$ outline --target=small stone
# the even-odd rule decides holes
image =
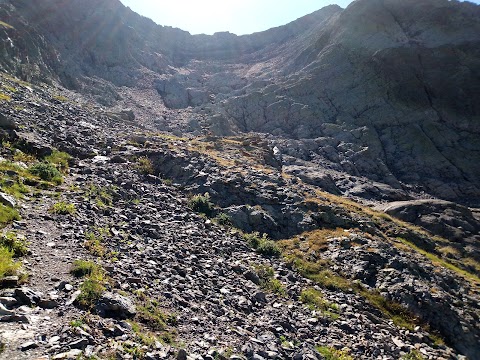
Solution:
[[[266,303],[267,302],[266,295],[264,292],[257,292],[254,296],[254,300],[258,302]]]
[[[179,360],[187,360],[187,354],[186,350],[182,349],[178,352],[176,359]]]
[[[0,297],[0,304],[2,304],[6,307],[10,307],[15,306],[18,302],[15,298],[6,296],[7,297]]]
[[[38,348],[39,346],[36,342],[32,341],[28,342],[27,342],[21,345],[20,345],[19,349],[22,351],[29,351],[27,350]]]
[[[38,293],[26,287],[22,287],[22,288],[15,289],[15,296],[19,301],[21,303],[29,306],[36,305],[40,300],[41,294]]]
[[[58,354],[52,357],[52,360],[56,360],[73,359],[77,359],[77,358],[81,353],[82,355],[82,350],[74,349],[60,354]]]
[[[30,324],[30,320],[24,315],[8,315],[0,317],[0,322],[14,322]]]
[[[244,273],[245,280],[246,279],[252,281],[254,284],[259,285],[260,283],[260,279],[257,274],[257,273],[252,270],[249,270]]]
[[[86,348],[89,344],[89,340],[85,338],[83,338],[76,341],[69,343],[68,346],[73,349],[80,349],[82,350]]]
[[[14,208],[16,205],[16,201],[13,197],[2,192],[0,192],[0,203],[8,207]]]
[[[18,276],[7,276],[0,280],[0,287],[7,288],[15,287],[18,286],[19,278]]]
[[[13,311],[9,310],[1,303],[0,304],[0,315],[13,315],[14,313]]]

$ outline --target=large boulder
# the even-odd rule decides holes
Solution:
[[[95,308],[96,313],[102,317],[111,318],[126,319],[134,317],[136,313],[136,309],[134,303],[128,298],[119,294],[110,292],[105,292],[97,302]]]

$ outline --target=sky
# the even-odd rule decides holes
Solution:
[[[248,34],[269,29],[273,27],[284,25],[298,18],[311,13],[334,2],[344,9],[353,0],[167,0],[120,0],[123,4],[129,7],[134,11],[153,20],[158,24],[166,26],[171,26],[188,31],[192,34],[211,34],[222,31],[228,31],[237,35]],[[479,5],[480,0],[469,0]]]
[[[172,26],[188,31],[192,34],[211,34],[222,31],[227,31],[240,35],[266,30],[270,28],[286,24],[298,18],[311,13],[329,4],[336,3],[345,8],[352,0],[167,0],[120,0],[124,5],[129,7],[134,11],[153,20],[158,24],[166,26]]]

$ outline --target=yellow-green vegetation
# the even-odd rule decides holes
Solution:
[[[275,279],[275,275],[274,270],[272,267],[264,265],[255,265],[255,271],[260,279],[260,286],[264,289],[270,292],[275,293],[281,296],[286,296],[286,291],[285,287],[279,279]]]
[[[213,220],[213,221],[220,225],[225,226],[232,226],[232,221],[228,214],[224,213],[219,213]]]
[[[424,360],[424,358],[421,353],[417,350],[416,349],[412,349],[409,353],[401,357],[401,360]]]
[[[71,160],[71,156],[67,153],[56,150],[55,150],[48,156],[46,156],[44,160],[48,163],[54,165],[60,172],[64,173],[64,174],[68,172],[69,166],[69,161]]]
[[[100,257],[105,256],[106,250],[103,244],[106,238],[106,237],[110,235],[110,230],[106,227],[104,228],[96,228],[86,233],[85,236],[86,239],[84,243],[85,248],[93,255]]]
[[[19,236],[14,232],[10,231],[2,235],[0,239],[0,246],[6,248],[13,253],[13,257],[17,258],[23,256],[25,256],[28,252],[28,244],[26,240],[23,236]]]
[[[53,97],[54,99],[59,101],[62,102],[66,102],[70,100],[66,97],[62,95],[54,95]]]
[[[148,174],[153,175],[155,174],[155,170],[152,161],[147,157],[141,157],[137,159],[137,162],[135,166],[137,170],[143,174],[148,175]]]
[[[214,205],[210,201],[210,195],[207,193],[203,194],[205,195],[198,194],[191,197],[190,198],[188,202],[188,206],[194,211],[205,215],[208,217],[211,217],[213,213],[214,209]]]
[[[349,351],[345,349],[339,350],[336,349],[332,347],[324,346],[319,346],[315,349],[322,355],[325,360],[353,360],[353,357],[350,356]]]
[[[71,268],[70,273],[75,276],[78,277],[83,277],[91,274],[97,272],[101,271],[101,266],[93,262],[94,261],[85,260],[77,259],[79,260],[75,260]]]
[[[473,284],[480,287],[480,278],[474,274],[465,270],[438,256],[437,255],[422,249],[405,239],[401,238],[397,238],[398,241],[424,256],[429,259],[434,266],[446,268],[458,274],[464,278],[468,280]],[[471,259],[472,260],[478,265],[478,264],[475,260]]]
[[[11,208],[2,204],[0,204],[0,227],[2,228],[16,220],[20,220],[20,216],[17,210],[13,208]]]
[[[61,201],[62,202],[55,203],[50,209],[51,212],[55,214],[63,215],[67,215],[67,214],[71,215],[75,214],[76,210],[76,208],[74,204]]]
[[[14,261],[13,258],[14,253],[6,247],[2,246],[0,246],[0,279],[6,276],[16,275],[20,267],[20,263]]]
[[[382,312],[384,315],[393,320],[396,325],[411,329],[418,325],[422,325],[417,317],[414,316],[410,311],[400,304],[394,301],[385,298],[375,290],[371,290],[366,288],[359,282],[351,280],[343,274],[336,273],[329,269],[329,261],[325,259],[312,259],[311,255],[313,251],[322,251],[325,247],[331,237],[337,237],[346,233],[341,229],[326,229],[305,233],[293,239],[281,241],[280,243],[283,248],[284,256],[287,262],[291,263],[302,275],[312,280],[321,287],[332,290],[339,290],[347,292],[354,292],[364,298],[373,306]]]
[[[312,288],[307,288],[302,291],[300,295],[300,300],[309,306],[311,310],[316,310],[322,312],[326,316],[333,319],[336,319],[340,316],[338,315],[339,307],[335,304],[330,302],[324,299],[322,292],[316,289]]]
[[[70,322],[70,326],[74,328],[78,328],[83,326],[84,324],[84,322],[80,319],[75,319]]]
[[[14,93],[16,93],[18,90],[15,88],[11,86],[4,84],[2,84],[2,88],[3,88],[8,91]]]
[[[94,201],[97,206],[102,209],[112,206],[113,202],[113,196],[114,188],[100,187],[93,184],[89,184],[85,190],[85,197],[90,200]]]
[[[14,27],[9,24],[2,21],[0,21],[0,26],[5,27],[3,28],[13,29]]]
[[[267,234],[260,235],[257,231],[253,233],[247,234],[242,235],[247,243],[260,254],[267,257],[278,257],[281,253],[280,249],[275,241],[269,239]]]
[[[158,339],[164,343],[172,344],[174,341],[176,336],[175,332],[171,327],[176,325],[177,321],[175,315],[166,313],[161,309],[160,304],[157,300],[148,298],[143,291],[137,291],[137,306],[136,304],[137,314],[135,320],[131,322],[132,328],[143,344],[150,346]]]
[[[82,306],[90,309],[101,296],[105,290],[105,286],[109,280],[104,270],[101,266],[87,262],[82,263],[77,260],[72,267],[71,272],[77,276],[84,276],[85,280],[80,287],[80,293],[76,301]]]
[[[37,160],[35,157],[29,154],[27,154],[20,150],[16,149],[13,158],[14,161],[18,162],[22,162],[28,164],[30,164],[36,162]]]
[[[0,101],[7,101],[7,102],[11,101],[11,97],[9,95],[2,93],[0,93]]]

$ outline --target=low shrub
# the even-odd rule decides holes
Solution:
[[[149,175],[153,175],[155,174],[155,170],[153,164],[149,158],[145,156],[146,157],[141,157],[137,159],[137,161],[136,168],[142,173],[146,175],[151,174]]]
[[[214,219],[215,222],[220,225],[225,226],[232,226],[233,223],[232,222],[231,218],[225,213],[219,213]]]
[[[258,232],[253,233],[244,235],[244,238],[251,247],[256,250],[256,252],[264,256],[271,257],[280,257],[281,251],[275,241],[269,239],[267,233],[260,236]]]
[[[67,173],[69,168],[69,162],[72,158],[68,153],[59,151],[58,150],[54,150],[51,155],[45,157],[45,161],[50,164],[55,165],[56,168],[60,171],[64,173]]]
[[[211,217],[213,213],[214,209],[213,205],[210,201],[210,195],[207,193],[203,194],[205,195],[198,194],[191,197],[188,203],[188,205],[193,211],[206,215],[207,217]]]
[[[87,266],[83,269],[86,271],[90,270],[90,273],[87,275],[85,280],[80,287],[80,293],[76,300],[78,303],[80,305],[87,308],[92,308],[96,302],[101,296],[106,289],[105,285],[107,284],[108,280],[104,270],[100,266],[96,265],[91,268],[88,265],[84,264],[82,265]]]
[[[77,277],[82,277],[90,275],[93,273],[101,271],[101,267],[93,262],[91,261],[84,260],[78,259],[80,260],[75,260],[70,271],[71,274]]]
[[[29,168],[30,173],[39,177],[43,180],[53,182],[59,184],[63,182],[62,174],[60,172],[53,164],[49,163],[41,162],[43,163],[38,163]]]

